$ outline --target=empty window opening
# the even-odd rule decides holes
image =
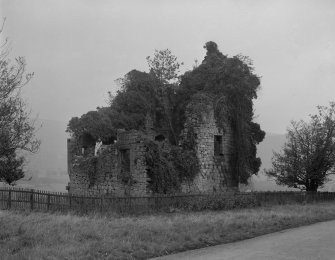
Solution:
[[[222,141],[222,136],[220,135],[215,135],[214,138],[214,155],[217,156],[223,156]]]
[[[117,137],[113,136],[102,140],[102,144],[105,145],[109,145],[114,144],[114,143],[116,139],[116,138]]]
[[[161,142],[165,140],[165,136],[161,134],[156,136],[155,137],[155,141],[157,141]]]
[[[82,148],[86,148],[85,149],[90,147],[94,147],[96,142],[96,140],[90,135],[92,134],[87,133],[83,133],[85,134],[82,134],[80,138],[81,140]]]
[[[128,149],[122,149],[121,151],[120,149],[121,165],[121,173],[129,174],[130,172],[130,150]]]

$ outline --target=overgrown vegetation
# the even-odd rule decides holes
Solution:
[[[253,118],[253,105],[252,100],[256,98],[260,83],[259,78],[253,71],[252,63],[248,57],[240,56],[236,56],[229,58],[221,53],[214,42],[208,42],[205,46],[207,53],[203,62],[197,67],[191,71],[186,73],[182,76],[178,97],[177,107],[175,115],[184,114],[184,116],[179,116],[180,120],[176,120],[177,124],[176,128],[182,129],[185,120],[185,111],[189,104],[193,104],[193,111],[201,111],[208,105],[214,108],[214,113],[217,124],[221,129],[225,130],[227,126],[232,128],[233,135],[234,149],[230,164],[231,168],[233,184],[235,187],[239,183],[247,183],[249,177],[258,172],[261,162],[259,158],[256,158],[256,145],[263,140],[265,134],[257,123],[252,122]],[[193,99],[197,101],[192,103]]]
[[[77,138],[88,133],[95,141],[99,138],[105,142],[115,139],[116,129],[129,129],[144,130],[147,116],[152,119],[155,131],[168,133],[166,137],[169,143],[169,149],[165,150],[161,143],[156,141],[147,142],[147,161],[149,169],[149,174],[152,178],[150,186],[154,192],[163,193],[172,192],[179,188],[182,180],[193,178],[197,172],[198,167],[194,132],[191,125],[185,130],[185,123],[187,115],[190,111],[201,118],[204,112],[214,108],[215,119],[219,128],[225,133],[228,127],[232,129],[234,150],[230,159],[230,171],[233,186],[237,187],[239,183],[246,183],[251,175],[258,172],[261,162],[256,156],[256,145],[263,140],[265,134],[257,123],[252,122],[253,118],[253,99],[257,98],[257,93],[260,83],[259,77],[254,73],[252,62],[248,57],[241,56],[228,57],[222,54],[214,42],[209,42],[204,46],[207,51],[205,58],[199,66],[181,76],[178,75],[180,64],[175,56],[168,50],[156,51],[153,58],[147,57],[150,73],[132,70],[123,78],[118,80],[121,89],[114,96],[110,95],[109,107],[100,108],[96,111],[91,111],[79,118],[72,118],[68,125],[67,131]]]
[[[321,203],[323,204],[273,206],[269,207],[228,211],[216,211],[164,214],[159,215],[126,217],[112,216],[105,217],[95,216],[80,217],[71,215],[59,215],[55,214],[0,211],[0,255],[4,259],[147,259],[151,257],[219,244],[232,242],[257,236],[285,229],[327,220],[335,219],[335,203]]]
[[[147,174],[150,179],[149,184],[149,188],[155,193],[170,193],[179,192],[182,181],[188,181],[192,180],[199,170],[199,166],[194,149],[182,149],[182,147],[174,146],[164,143],[157,142],[150,140],[146,140],[145,145],[147,150],[145,159],[148,170]]]

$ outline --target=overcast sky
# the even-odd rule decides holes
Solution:
[[[10,39],[12,56],[25,56],[27,63],[27,70],[35,73],[33,80],[26,86],[23,94],[30,106],[34,115],[38,114],[40,118],[64,121],[106,104],[107,91],[115,91],[117,87],[114,81],[133,69],[147,71],[146,56],[153,54],[155,49],[170,49],[184,64],[183,71],[191,69],[195,59],[201,62],[205,54],[204,43],[211,40],[217,43],[222,53],[231,56],[241,53],[253,59],[257,75],[261,76],[261,87],[258,100],[255,101],[256,119],[267,132],[284,133],[292,119],[302,119],[315,112],[316,105],[326,105],[335,98],[335,1],[331,0],[314,1],[302,0],[273,1],[265,0],[200,1],[192,0],[187,1],[177,0],[173,1],[143,0],[130,1],[94,0],[0,0],[0,17],[7,17],[4,35]]]

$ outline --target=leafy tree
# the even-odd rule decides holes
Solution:
[[[324,184],[328,180],[328,176],[335,173],[335,102],[331,102],[329,107],[319,106],[317,114],[310,116],[310,122],[301,121],[292,121],[287,133],[287,140],[281,153],[274,153],[272,160],[272,169],[266,171],[267,175],[276,179],[277,184],[282,185],[286,185],[289,187],[293,187],[308,191],[315,191]]]
[[[1,45],[2,47],[0,54],[0,145],[0,180],[9,184],[13,183],[18,179],[23,178],[24,174],[22,169],[24,161],[23,157],[18,155],[23,151],[37,152],[41,141],[34,139],[35,131],[34,122],[30,120],[26,105],[20,95],[21,88],[27,84],[33,75],[34,74],[26,74],[25,71],[26,64],[24,58],[20,57],[13,63],[7,58],[8,54],[5,43]],[[0,30],[1,35],[2,30]]]
[[[177,61],[177,57],[173,55],[169,49],[164,49],[166,50],[156,50],[152,59],[149,55],[147,58],[146,57],[148,65],[150,69],[150,73],[152,74],[163,84],[173,83],[176,82],[179,76],[179,67],[184,64]]]
[[[145,72],[141,72],[136,70],[133,70],[126,74],[124,78],[120,80],[121,88],[111,103],[111,109],[114,111],[113,120],[115,127],[119,128],[140,130],[144,128],[145,117],[149,113],[155,122],[155,127],[158,127],[161,122],[161,115],[163,109],[159,99],[158,87],[159,83],[157,79],[151,74]]]
[[[83,115],[79,119],[78,117],[74,117],[69,121],[66,132],[70,133],[73,136],[79,139],[85,134],[89,134],[94,140],[98,140],[100,138],[104,143],[108,143],[112,139],[114,138],[116,134],[111,122],[110,115],[111,112],[109,108],[100,108],[96,111],[90,111]]]
[[[161,104],[162,104],[164,120],[166,123],[165,127],[169,130],[170,136],[170,141],[175,144],[177,143],[178,137],[173,126],[173,118],[171,104],[171,98],[173,94],[175,89],[178,88],[178,82],[180,78],[179,73],[179,67],[184,63],[179,63],[176,56],[173,55],[169,49],[164,50],[155,50],[154,56],[152,59],[149,55],[147,58],[147,62],[150,70],[150,74],[154,76],[158,81],[156,85],[157,96]]]
[[[17,157],[15,153],[11,153],[13,154],[10,154],[5,157],[4,156],[0,157],[0,180],[5,183],[12,184],[16,181],[24,177],[24,173],[23,169],[24,159],[21,155],[21,157]]]
[[[122,129],[131,130],[129,129],[143,130],[145,126],[145,119],[148,114],[152,117],[156,129],[167,127],[169,124],[165,112],[164,105],[162,101],[162,92],[160,87],[161,83],[153,74],[149,73],[132,70],[122,78],[117,80],[120,87],[115,96],[110,95],[109,103],[110,107],[101,108],[96,111],[91,111],[83,115],[79,118],[75,117],[70,120],[67,128],[67,132],[78,137],[85,132],[90,133],[94,139],[100,138],[104,140],[115,136],[117,129]]]

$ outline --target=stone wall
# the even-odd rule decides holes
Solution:
[[[145,148],[141,137],[141,133],[137,131],[119,131],[116,144],[102,145],[96,157],[94,156],[94,147],[86,149],[82,155],[82,148],[77,144],[75,139],[68,139],[68,171],[70,180],[68,188],[70,194],[85,195],[99,195],[103,194],[113,196],[139,196],[147,194],[147,177],[144,159]],[[90,179],[91,169],[81,162],[92,158],[96,158],[94,164],[94,176]],[[124,152],[127,156],[127,160],[125,160],[129,165],[129,173],[122,168],[123,161],[122,157]]]
[[[224,129],[218,129],[214,116],[214,111],[211,107],[207,112],[203,110],[201,116],[190,113],[187,114],[187,119],[185,123],[185,132],[190,127],[192,128],[196,137],[196,147],[197,157],[199,161],[200,170],[193,182],[183,184],[183,192],[218,192],[234,190],[231,186],[230,183],[229,159],[232,148],[232,130],[227,124]],[[219,149],[219,153],[217,155],[215,149]],[[215,141],[219,141],[216,146],[215,145]]]
[[[68,188],[70,194],[87,195],[132,196],[143,196],[151,193],[148,188],[148,179],[145,161],[144,133],[133,130],[131,131],[118,131],[116,143],[109,145],[102,145],[96,157],[94,155],[94,147],[87,148],[84,152],[75,139],[68,139],[68,171],[70,179]],[[202,111],[200,115],[189,110],[186,115],[185,128],[182,134],[187,134],[188,129],[193,129],[193,133],[195,137],[196,151],[200,169],[193,181],[182,184],[182,192],[189,193],[208,192],[219,192],[235,190],[238,187],[232,187],[229,166],[229,161],[232,149],[232,129],[227,125],[222,129],[218,128],[215,120],[213,107],[209,107],[209,109]],[[153,139],[157,133],[153,129],[152,124],[146,123],[147,127],[145,133],[146,138]]]

